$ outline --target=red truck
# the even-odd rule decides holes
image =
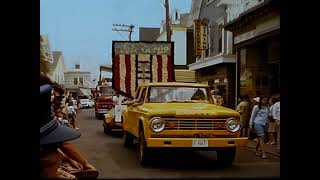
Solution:
[[[114,105],[113,100],[114,91],[113,91],[111,86],[105,85],[99,85],[96,87],[95,100],[95,117],[98,119],[102,119],[104,118],[104,114],[108,113],[108,111],[112,109],[113,105]]]

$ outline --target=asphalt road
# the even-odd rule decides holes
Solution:
[[[117,179],[130,178],[144,179],[159,178],[163,179],[166,178],[240,178],[267,177],[280,177],[280,161],[279,157],[269,155],[269,159],[262,159],[256,156],[252,149],[245,147],[238,149],[236,159],[232,167],[224,168],[215,165],[215,152],[178,152],[178,151],[162,153],[158,153],[150,166],[142,167],[138,161],[138,152],[137,148],[128,149],[123,146],[123,140],[120,132],[116,132],[112,135],[105,135],[103,131],[102,121],[95,119],[93,109],[84,109],[78,114],[77,121],[78,125],[82,134],[80,138],[74,141],[76,145],[87,159],[98,169],[100,173],[99,178]]]

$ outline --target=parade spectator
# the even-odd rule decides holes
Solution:
[[[262,158],[267,158],[265,151],[264,136],[265,138],[265,129],[267,124],[269,112],[268,105],[267,107],[268,99],[265,97],[261,97],[259,101],[259,104],[254,106],[252,111],[251,116],[249,123],[250,129],[254,129],[258,137],[257,139],[256,150],[256,155],[259,156],[260,156],[259,151],[258,153],[259,148],[261,148],[262,154]]]
[[[80,132],[62,125],[57,121],[53,118],[52,111],[52,104],[51,100],[52,90],[52,86],[48,85],[41,85],[47,80],[42,79],[42,82],[40,82],[40,104],[41,104],[39,113],[40,117],[40,178],[59,178],[63,177],[60,170],[58,170],[62,160],[60,153],[59,154],[58,149],[63,143],[63,142],[72,140],[81,136]]]
[[[276,102],[273,106],[272,111],[272,115],[276,123],[277,140],[277,149],[279,154],[280,152],[280,95],[278,98],[278,102]]]
[[[74,105],[72,100],[70,100],[68,104],[67,109],[68,119],[69,119],[71,124],[73,128],[78,129],[80,128],[76,127],[76,110],[74,109]]]
[[[224,102],[223,98],[220,94],[218,89],[215,89],[211,91],[213,102],[215,105],[224,106]]]
[[[272,96],[271,98],[270,96],[269,103],[269,107],[270,105],[269,112],[269,116],[268,121],[269,119],[267,134],[268,132],[268,140],[267,144],[275,145],[276,143],[276,124],[274,119],[272,113],[273,106],[275,102],[276,101],[274,96]]]
[[[240,116],[241,129],[240,136],[248,136],[248,131],[250,115],[251,110],[250,107],[250,102],[249,104],[250,99],[248,95],[245,95],[241,97],[241,101],[238,106],[237,105],[236,111],[239,112]]]
[[[58,117],[61,112],[61,108],[57,108],[55,112],[56,114],[52,114],[51,110],[54,105],[51,101],[52,99],[52,94],[54,100],[58,101],[61,91],[57,85],[54,89],[51,85],[47,85],[40,87],[41,103],[41,107],[40,112],[41,116],[40,129],[40,176],[43,178],[55,178],[65,179],[86,178],[95,179],[99,174],[97,170],[83,157],[75,146],[70,142],[65,142],[76,138],[75,135],[80,136],[80,133],[76,131],[66,127],[61,125],[54,117],[54,116]],[[69,169],[64,169],[62,163],[64,161],[69,160],[70,164],[74,167],[73,171],[66,171]],[[40,84],[50,83],[47,78],[43,78],[40,83]],[[42,123],[42,121],[51,121],[48,123]],[[46,96],[42,96],[43,92],[46,92]],[[48,131],[53,131],[53,132],[48,134]],[[71,133],[67,130],[71,131]]]

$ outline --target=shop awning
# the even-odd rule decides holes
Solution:
[[[92,94],[91,93],[91,89],[87,89],[81,88],[80,87],[78,96],[91,96]]]

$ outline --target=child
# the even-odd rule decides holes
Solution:
[[[75,120],[76,112],[74,108],[74,105],[72,101],[73,100],[69,101],[67,108],[68,117],[73,128],[78,129],[75,124]]]

